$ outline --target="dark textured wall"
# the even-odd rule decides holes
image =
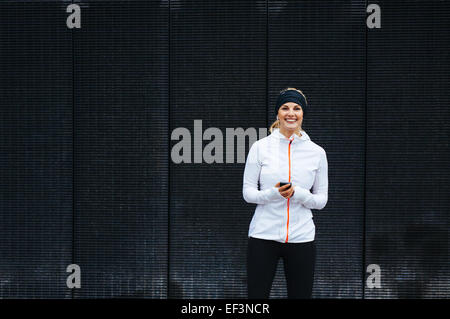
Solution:
[[[288,86],[300,88],[307,96],[311,109],[302,126],[313,140],[327,151],[329,170],[329,200],[325,209],[313,212],[316,227],[317,255],[314,298],[449,298],[448,251],[448,174],[449,42],[450,1],[375,1],[382,9],[381,29],[367,29],[365,22],[367,1],[111,1],[93,0],[78,2],[82,10],[81,29],[67,29],[65,7],[73,1],[1,1],[0,5],[0,298],[94,298],[119,297],[166,298],[246,298],[246,236],[255,205],[246,204],[242,197],[243,163],[188,163],[176,164],[171,161],[171,148],[179,142],[171,140],[171,132],[178,127],[188,128],[194,140],[194,120],[202,120],[203,129],[218,127],[225,136],[226,128],[267,128],[275,118],[272,107],[279,89]],[[66,288],[66,266],[73,263],[81,266],[82,289]],[[377,263],[381,269],[381,288],[366,287],[366,266]],[[287,297],[281,259],[271,293],[272,298]]]
[[[366,263],[380,264],[384,284],[378,289],[367,289],[365,297],[386,297],[417,298],[444,297],[449,298],[450,286],[448,250],[449,206],[449,157],[448,144],[449,138],[450,38],[450,1],[411,1],[407,6],[391,1],[380,1],[379,5],[383,8],[384,26],[377,32],[369,32],[367,47],[367,156],[366,200]]]
[[[1,2],[0,8],[0,207],[0,297],[11,298],[70,298],[71,292],[66,286],[66,268],[72,261],[72,233],[74,228],[72,211],[72,145],[72,86],[73,74],[72,70],[71,33],[65,28],[54,27],[64,21],[60,16],[61,8],[54,3],[41,4],[9,3]]]

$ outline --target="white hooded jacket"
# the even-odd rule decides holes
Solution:
[[[324,149],[310,140],[305,131],[301,131],[302,137],[294,134],[289,138],[280,133],[277,127],[271,134],[257,141],[251,146],[246,161],[243,179],[243,197],[247,203],[253,203],[257,204],[249,229],[248,236],[276,241],[285,243],[290,242],[294,243],[314,241],[315,236],[315,227],[312,217],[311,209],[323,210],[328,200],[328,166],[326,153]],[[284,198],[275,186],[279,182],[292,182],[295,191],[292,197],[288,199]]]

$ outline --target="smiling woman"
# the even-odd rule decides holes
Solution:
[[[270,135],[255,142],[251,147],[248,154],[243,179],[243,197],[246,202],[257,204],[248,232],[247,269],[248,298],[269,298],[272,284],[279,258],[282,256],[287,284],[288,298],[311,298],[315,263],[315,228],[311,209],[323,210],[328,200],[328,165],[325,149],[310,140],[308,134],[300,127],[308,107],[304,93],[294,88],[286,88],[280,92],[275,107],[276,121],[270,127]],[[287,184],[281,187],[281,182]]]

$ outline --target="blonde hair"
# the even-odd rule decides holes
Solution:
[[[272,131],[276,128],[280,129],[280,122],[281,121],[277,120],[276,121],[272,123],[269,129],[269,132],[272,133]],[[290,90],[294,90],[302,94],[306,102],[306,97],[303,93],[302,91],[292,87],[288,87],[280,91],[280,94],[285,92],[286,91]],[[303,124],[301,122],[300,125],[298,129],[294,132],[299,136],[301,136],[300,131],[303,130],[301,125]]]

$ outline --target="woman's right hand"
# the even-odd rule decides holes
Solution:
[[[286,199],[291,197],[293,192],[293,188],[291,189],[292,184],[287,184],[281,187],[280,186],[280,182],[279,182],[274,186],[278,188],[278,190],[282,196],[286,198]]]

